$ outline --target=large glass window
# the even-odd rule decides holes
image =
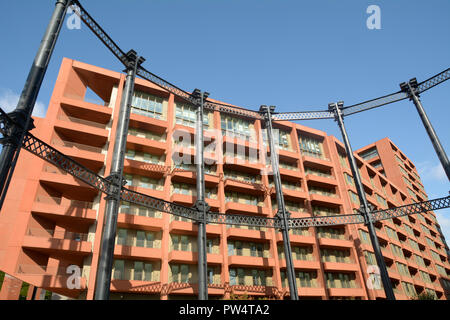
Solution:
[[[176,109],[175,114],[176,124],[179,124],[191,127],[195,127],[196,125],[196,115],[197,109],[193,106],[177,102],[176,105]],[[204,110],[203,117],[203,125],[206,130],[209,126],[209,118],[211,113],[209,112],[205,112]]]
[[[302,153],[306,155],[315,157],[319,158],[323,158],[324,157],[323,152],[323,143],[321,139],[305,136],[299,135],[299,145]]]
[[[131,111],[133,113],[150,117],[158,119],[163,119],[163,103],[164,99],[153,95],[135,90],[133,95]]]
[[[221,127],[223,135],[239,138],[245,140],[254,140],[254,132],[251,127],[251,123],[249,121],[239,118],[237,118],[222,114],[221,117]]]

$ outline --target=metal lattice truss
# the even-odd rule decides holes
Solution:
[[[75,161],[52,147],[28,132],[25,135],[22,144],[22,148],[63,170],[70,174],[76,178],[106,194],[110,194],[111,185],[109,181]]]
[[[96,189],[108,195],[114,195],[112,182],[107,179],[100,176],[52,147],[29,133],[27,133],[22,144],[22,148],[63,170],[78,179]],[[121,193],[121,200],[152,209],[196,221],[200,218],[198,209],[188,207],[144,194],[123,187]],[[369,215],[373,221],[388,219],[401,216],[414,214],[431,211],[450,207],[450,196],[402,206],[384,210],[373,211]],[[281,221],[279,218],[270,218],[259,216],[254,216],[235,214],[228,214],[208,212],[206,216],[206,221],[210,223],[259,227],[272,228],[281,228]],[[322,216],[299,218],[288,218],[289,229],[326,226],[365,223],[361,214],[350,214],[348,215]]]
[[[378,107],[395,102],[403,100],[408,98],[408,94],[400,91],[392,94],[371,100],[350,106],[342,108],[342,112],[343,116],[347,116],[353,114],[371,109]]]
[[[196,106],[200,104],[199,100],[186,91],[183,90],[174,85],[160,77],[140,66],[137,71],[137,73],[140,77],[149,81],[164,89],[187,102]],[[207,100],[205,101],[203,106],[205,110],[224,112],[238,115],[243,116],[254,119],[262,119],[262,116],[258,112],[225,104],[218,103]]]
[[[303,112],[299,112],[277,113],[273,113],[272,118],[272,120],[285,121],[304,120],[327,119],[334,119],[334,113],[333,113],[329,111],[301,111]]]
[[[377,221],[395,218],[398,217],[415,214],[428,212],[431,211],[450,207],[450,196],[435,199],[406,205],[389,209],[383,210],[379,210],[371,212],[370,217],[373,221]]]
[[[78,0],[72,0],[71,6],[74,11],[89,28],[116,57],[125,65],[129,63],[129,58],[125,53],[100,26],[81,5]],[[164,89],[187,102],[199,107],[200,102],[196,97],[140,66],[139,65],[137,73],[140,77],[149,81]],[[346,107],[342,109],[343,116],[346,116],[378,107],[402,100],[408,98],[408,94],[401,91],[395,93]],[[272,114],[272,120],[279,121],[313,120],[316,119],[334,119],[334,114],[326,109],[322,111],[304,111],[298,112],[276,113]],[[263,116],[257,111],[247,109],[208,100],[204,102],[204,108],[208,110],[234,114],[254,119],[263,119]],[[418,94],[427,90],[449,79],[450,77],[450,68],[424,81],[417,86]]]
[[[82,6],[78,0],[72,0],[70,6],[74,13],[76,13],[80,18],[89,28],[102,42],[124,65],[127,65],[128,59],[127,55],[125,53],[112,39],[90,15]]]
[[[419,94],[449,79],[450,79],[450,68],[449,68],[444,71],[418,84],[418,85],[417,89]]]

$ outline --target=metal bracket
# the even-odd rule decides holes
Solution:
[[[289,230],[289,222],[291,218],[291,214],[290,212],[286,210],[285,212],[286,218],[288,224],[286,227],[285,223],[283,211],[280,209],[278,209],[278,210],[274,217],[275,217],[276,220],[278,220],[280,230]]]
[[[400,85],[401,90],[407,94],[410,100],[414,99],[412,97],[413,93],[416,97],[419,97],[418,83],[416,78],[413,78],[408,81],[410,82],[402,82]]]
[[[202,222],[206,223],[206,217],[209,211],[210,211],[210,207],[207,202],[199,200],[197,200],[193,207],[194,208],[197,210],[197,222]]]

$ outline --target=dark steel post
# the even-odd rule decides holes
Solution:
[[[12,127],[6,140],[0,155],[0,189],[1,193],[0,204],[1,209],[20,151],[23,138],[26,131],[30,129],[34,128],[31,117],[36,100],[51,57],[64,20],[67,9],[71,1],[67,0],[57,0],[53,13],[30,70],[28,76],[17,105],[16,109],[8,115],[18,124]]]
[[[95,293],[95,300],[109,300],[111,276],[113,262],[115,241],[117,225],[117,218],[120,205],[120,195],[123,184],[123,167],[126,150],[126,145],[133,93],[136,73],[138,65],[142,63],[144,59],[135,55],[137,53],[131,50],[128,53],[128,65],[126,70],[127,74],[126,81],[121,103],[116,134],[110,176],[106,179],[110,180],[112,187],[106,199],[106,205],[99,260],[98,264]]]
[[[357,165],[353,153],[344,124],[341,109],[343,106],[343,102],[329,104],[329,110],[334,113],[337,122],[341,131],[351,170],[354,178],[355,184],[360,202],[360,210],[364,218],[365,224],[368,229],[377,264],[380,270],[381,278],[386,296],[387,300],[395,300],[395,297],[392,286],[378,240],[373,222],[369,215],[371,211],[368,204]]]
[[[294,267],[293,264],[292,252],[289,234],[289,226],[288,222],[289,214],[286,210],[285,206],[284,197],[282,191],[282,186],[279,169],[278,159],[274,141],[271,114],[275,109],[274,105],[269,107],[262,105],[260,108],[260,112],[265,112],[265,123],[266,127],[272,166],[274,185],[275,185],[278,208],[277,217],[280,221],[283,238],[285,258],[286,262],[286,268],[291,300],[299,300]]]
[[[196,114],[196,126],[195,139],[196,157],[195,155],[197,172],[196,179],[197,200],[195,206],[198,211],[198,235],[197,239],[198,253],[198,300],[208,300],[207,266],[206,239],[206,212],[209,211],[209,207],[205,200],[204,160],[203,118],[203,107],[204,101],[209,94],[205,92],[195,89],[193,93],[194,97],[200,100],[200,104],[197,109]]]
[[[413,102],[421,119],[431,141],[439,159],[449,180],[450,180],[450,163],[446,153],[431,123],[426,113],[420,100],[419,94],[416,91],[417,86],[417,82],[416,78],[412,78],[408,83],[401,83],[400,86],[403,91],[407,92],[410,98]]]

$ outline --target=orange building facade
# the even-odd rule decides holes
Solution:
[[[16,299],[21,282],[29,283],[35,298],[39,298],[44,290],[74,299],[93,299],[105,206],[104,195],[28,152],[22,150],[0,218],[0,270],[6,273],[0,292],[0,299]],[[110,299],[189,299],[197,297],[197,226],[190,221],[164,213],[122,202],[119,212]],[[124,171],[127,187],[145,194],[191,207],[196,201],[194,164],[177,164],[176,159],[194,159],[195,110],[164,90],[142,79],[136,79]],[[102,176],[109,175],[125,75],[64,58],[45,119],[35,118],[34,135]],[[204,121],[207,151],[205,173],[206,200],[213,211],[229,214],[241,214],[273,217],[277,212],[272,176],[261,173],[267,166],[267,145],[258,142],[264,135],[264,124],[259,121],[216,112],[206,113]],[[324,132],[291,122],[275,122],[278,135],[280,171],[286,205],[293,218],[351,213],[360,206],[342,142]],[[298,290],[300,299],[385,299],[384,290],[371,283],[375,259],[366,228],[361,224],[291,230],[291,243]],[[286,299],[289,294],[281,233],[274,229],[207,224],[208,293],[210,299],[227,299],[233,294]],[[397,299],[408,299],[422,293],[429,293],[440,299],[448,299],[450,292],[450,267],[447,247],[434,212],[377,222],[377,233]],[[428,199],[414,164],[387,138],[357,150],[355,154],[368,200],[373,207],[383,209]],[[85,97],[88,91],[94,92],[102,102],[92,103]]]

